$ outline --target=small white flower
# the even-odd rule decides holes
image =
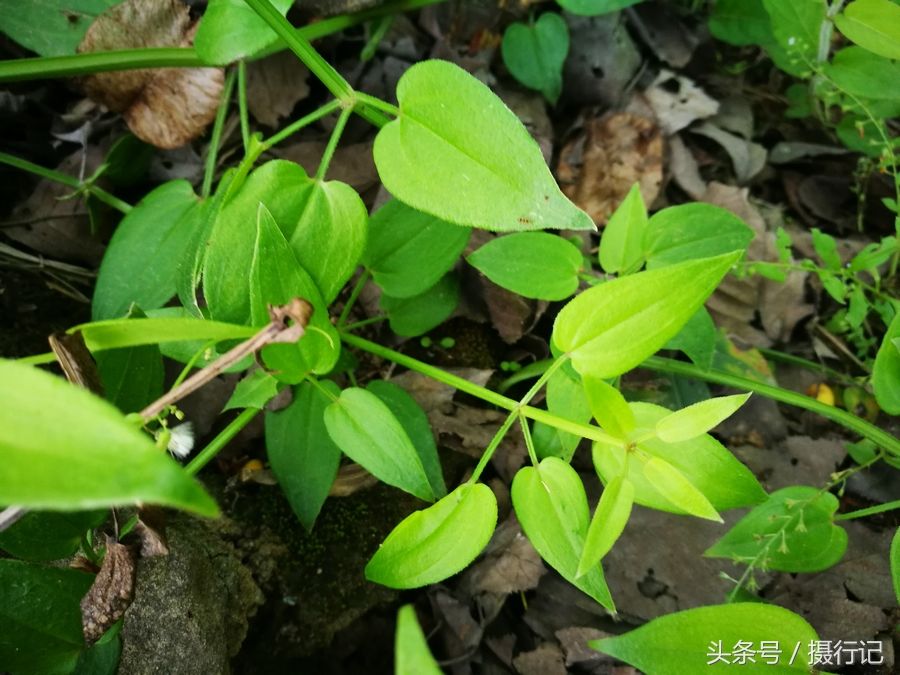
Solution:
[[[174,456],[180,459],[184,458],[190,453],[194,446],[194,434],[193,425],[190,421],[175,426],[170,429],[170,438],[167,447],[168,451]]]

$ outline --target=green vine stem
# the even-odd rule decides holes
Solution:
[[[815,399],[777,386],[767,384],[748,378],[716,370],[705,370],[689,363],[661,357],[653,356],[643,362],[643,366],[655,371],[675,374],[755,392],[768,398],[816,413],[861,435],[893,455],[900,457],[900,440],[871,423],[851,413],[819,401]]]
[[[355,105],[355,103],[351,103],[343,108],[322,155],[315,177],[317,181],[324,181],[328,168],[336,150],[344,130]]]
[[[229,105],[235,82],[237,70],[232,69],[227,75],[221,96],[219,105],[213,126],[205,164],[204,178],[201,191],[201,197],[205,199],[210,196],[214,177],[219,148]]]
[[[245,155],[248,151],[250,146],[250,138],[247,93],[247,70],[245,61],[241,60],[238,64],[238,93],[239,115],[242,141]]]
[[[247,426],[261,410],[256,408],[246,408],[239,414],[185,466],[185,471],[191,475],[195,475],[219,453],[243,428]]]

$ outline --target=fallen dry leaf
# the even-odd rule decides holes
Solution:
[[[120,112],[134,134],[146,142],[161,148],[179,147],[201,134],[215,116],[224,81],[223,69],[217,68],[159,69],[140,69],[92,74],[81,79],[82,86],[89,97],[116,112]],[[102,13],[89,28],[77,51],[88,52],[151,47],[185,47],[191,45],[197,24],[191,20],[188,7],[178,0],[127,0]]]
[[[543,643],[534,650],[522,653],[515,657],[513,663],[519,675],[566,675],[567,671],[564,662],[564,657],[562,651],[557,645],[550,643]]]
[[[627,112],[617,112],[587,121],[584,131],[565,145],[561,152],[557,172],[563,192],[590,215],[596,224],[604,224],[625,197],[635,182],[639,183],[644,202],[649,205],[656,199],[662,182],[663,152],[663,139],[659,127],[648,118]]]
[[[649,88],[644,92],[644,96],[652,109],[661,128],[669,136],[683,129],[695,121],[715,115],[719,109],[719,103],[710,97],[690,79],[663,69]]]
[[[121,618],[131,602],[133,598],[135,566],[131,551],[111,537],[106,537],[106,554],[101,568],[87,593],[81,601],[82,624],[85,641],[92,643],[99,639],[111,625]]]
[[[253,62],[247,65],[247,100],[249,113],[259,122],[273,128],[277,127],[281,121],[291,113],[297,102],[308,96],[310,89],[308,83],[309,72],[291,51],[287,50]]]
[[[520,526],[514,517],[510,517],[497,527],[481,560],[466,570],[466,585],[475,593],[486,593],[508,594],[530,590],[537,587],[541,577],[547,571],[540,557],[526,537],[522,534]]]
[[[568,101],[582,105],[602,104],[607,107],[614,107],[620,104],[633,83],[641,65],[641,55],[630,35],[621,12],[613,12],[591,17],[564,14],[569,30],[571,47],[564,65],[564,95]]]
[[[328,180],[338,180],[348,184],[358,192],[364,192],[380,182],[374,163],[372,151],[373,142],[363,142],[338,147],[329,165],[327,175]],[[310,176],[314,175],[318,168],[326,143],[321,141],[303,141],[288,145],[274,152],[275,156],[299,163]]]
[[[763,146],[729,132],[710,122],[705,122],[690,129],[692,133],[704,136],[716,142],[724,149],[731,159],[737,181],[743,185],[760,172],[766,166],[767,152]]]

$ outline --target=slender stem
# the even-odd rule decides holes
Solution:
[[[351,104],[343,108],[322,155],[318,169],[315,178],[318,181],[323,181],[330,163],[339,143],[340,139],[355,105]]]
[[[366,326],[388,320],[387,315],[380,315],[342,326],[343,330],[354,331]]]
[[[369,269],[364,269],[357,280],[351,292],[350,296],[344,306],[338,320],[337,325],[339,329],[343,327],[364,286],[367,282],[370,276]],[[351,330],[348,326],[346,330]]]
[[[519,417],[519,421],[523,436],[529,456],[534,466],[538,466],[539,462],[527,418],[520,414]]]
[[[205,199],[210,195],[216,166],[217,157],[230,100],[234,86],[237,70],[231,69],[226,78],[208,146],[204,176],[201,192],[201,196]]]
[[[338,398],[334,393],[323,387],[316,377],[309,375],[305,379],[325,396],[333,402],[337,402]]]
[[[242,60],[238,63],[238,98],[240,122],[242,139],[245,155],[250,148],[250,139],[248,109],[247,100],[247,71],[246,62]]]
[[[311,113],[290,124],[280,131],[261,143],[259,155],[303,128],[341,108],[341,101],[336,99],[325,104]]]
[[[0,162],[34,174],[70,187],[77,191],[84,191],[124,214],[128,213],[132,207],[128,204],[90,182],[83,182],[78,179],[58,171],[46,168],[15,156],[0,152]]]
[[[846,385],[850,386],[854,386],[862,388],[862,385],[851,377],[827,366],[801,357],[776,350],[765,348],[757,348],[767,359],[799,366],[809,370],[821,373],[842,382]]]
[[[849,512],[835,515],[833,520],[848,520],[860,518],[881,513],[900,508],[900,500],[896,500],[888,502],[870,507]]]
[[[195,475],[225,447],[254,417],[260,413],[262,409],[252,408],[246,408],[239,414],[201,451],[185,467],[185,471],[190,475]]]
[[[502,441],[512,424],[520,416],[516,411],[512,411],[506,418],[497,431],[485,450],[467,482],[474,485],[477,482],[492,456]]]
[[[375,54],[379,45],[390,28],[394,20],[394,15],[389,15],[381,17],[375,22],[375,26],[369,38],[360,55],[360,60],[364,62],[370,60]]]
[[[356,92],[356,97],[358,101],[370,107],[396,117],[400,115],[400,109],[392,104],[386,101],[362,92]]]
[[[646,360],[642,365],[652,370],[677,374],[755,392],[774,400],[817,413],[865,437],[895,456],[900,456],[900,440],[869,422],[848,412],[821,402],[813,398],[779,387],[736,375],[716,370],[704,370],[690,363],[654,356]]]

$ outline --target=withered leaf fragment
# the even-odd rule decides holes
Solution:
[[[117,542],[114,538],[106,536],[106,554],[100,570],[88,592],[81,601],[82,624],[85,640],[89,643],[95,642],[122,616],[132,601],[134,587],[135,565],[132,553],[128,547]]]
[[[218,68],[165,68],[161,69],[143,69],[98,73],[82,78],[81,83],[88,96],[113,111],[122,113],[131,131],[142,140],[158,147],[169,149],[181,146],[200,135],[215,116],[224,81],[223,70]],[[90,27],[78,48],[78,52],[89,52],[152,47],[187,47],[191,45],[198,25],[190,19],[188,7],[179,0],[126,0],[101,14]]]

